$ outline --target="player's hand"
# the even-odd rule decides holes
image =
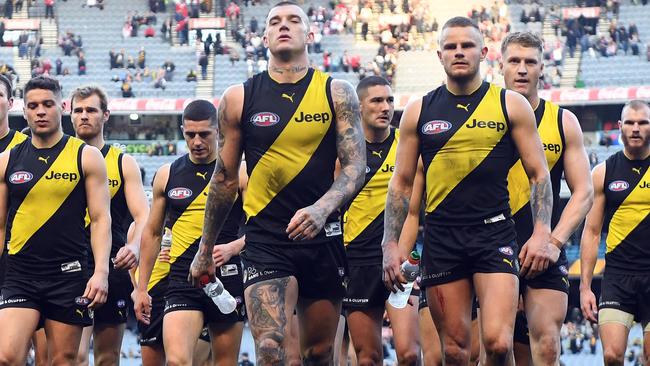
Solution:
[[[520,252],[519,259],[521,266],[520,275],[528,279],[533,278],[546,271],[549,265],[557,261],[561,252],[559,248],[547,240],[540,240],[534,237],[531,237],[522,248]]]
[[[401,256],[397,243],[388,243],[383,246],[383,281],[387,289],[388,289],[392,292],[397,292],[397,290],[403,291],[404,289],[403,284],[407,283],[401,271],[401,264],[407,259]]]
[[[114,268],[118,270],[129,270],[134,268],[138,265],[139,255],[139,250],[136,246],[127,244],[120,248],[116,255],[114,262]]]
[[[134,303],[134,308],[135,314],[137,319],[144,324],[149,325],[151,320],[151,316],[152,300],[150,295],[146,291],[142,291],[138,289],[135,289],[132,294],[133,299]]]
[[[291,240],[306,240],[313,239],[322,230],[328,215],[322,208],[312,205],[297,211],[290,221],[287,227],[286,232]]]
[[[171,258],[170,255],[170,248],[164,248],[160,250],[158,257],[158,261],[160,262],[169,263]]]
[[[88,280],[87,285],[83,294],[82,297],[89,299],[91,301],[87,308],[94,308],[105,303],[107,299],[108,285],[108,274],[101,272],[95,272],[92,277]]]
[[[207,283],[216,281],[215,271],[216,269],[211,255],[207,256],[203,255],[198,250],[191,264],[188,277],[188,282],[194,287],[198,288],[202,288]]]
[[[596,299],[595,295],[591,289],[587,289],[583,290],[580,290],[580,303],[583,316],[588,320],[595,323],[597,322],[597,315],[598,311]]]
[[[213,249],[212,258],[216,267],[219,267],[225,264],[236,254],[233,246],[230,242],[226,244],[215,245]]]

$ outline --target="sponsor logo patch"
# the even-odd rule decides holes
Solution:
[[[259,112],[251,117],[251,123],[256,126],[263,127],[272,126],[276,124],[281,120],[277,114],[270,112]]]
[[[513,249],[509,246],[499,247],[499,252],[500,252],[505,255],[510,256],[511,256],[514,254]]]
[[[625,181],[621,180],[617,180],[610,183],[608,187],[609,190],[614,192],[618,192],[627,190],[629,187],[629,183]]]
[[[81,265],[79,261],[73,261],[75,262],[70,262],[61,264],[61,269],[62,273],[66,273],[77,272],[81,271]]]
[[[118,300],[116,304],[118,308],[124,308],[126,305],[126,301],[122,299]]]
[[[189,188],[181,187],[171,189],[168,193],[168,197],[172,199],[184,199],[188,198],[192,196],[192,192]]]
[[[238,266],[235,264],[226,264],[220,267],[220,272],[222,277],[231,276],[237,275],[239,273],[238,270]]]
[[[564,275],[567,275],[568,274],[568,270],[565,265],[563,265],[559,266],[559,268],[560,272]]]
[[[13,173],[9,178],[10,183],[17,184],[27,183],[33,179],[33,174],[29,172],[25,171],[20,171]]]
[[[428,135],[432,135],[442,133],[448,131],[453,126],[450,122],[442,120],[433,120],[425,123],[422,127],[422,133]]]
[[[330,222],[332,223],[327,223],[324,227],[325,232],[327,237],[335,236],[343,234],[342,233],[341,226],[340,222]]]

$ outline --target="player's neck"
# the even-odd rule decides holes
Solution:
[[[0,123],[0,138],[4,138],[9,132],[9,128],[8,119]]]
[[[59,142],[63,136],[63,132],[59,129],[54,132],[54,133],[46,135],[34,134],[32,130],[32,134],[31,141],[33,146],[39,149],[51,148]]]
[[[101,150],[104,146],[105,145],[105,141],[101,132],[100,134],[88,139],[81,139],[88,145],[90,145],[96,147],[96,148]],[[77,138],[81,138],[78,135]]]
[[[534,95],[526,96],[526,98],[534,111],[536,111],[539,106],[541,100],[537,92],[533,92]]]
[[[644,160],[650,156],[650,147],[648,147],[637,149],[632,149],[625,147],[624,146],[623,152],[626,157],[630,160]]]
[[[364,132],[365,138],[368,143],[380,143],[386,140],[390,133],[390,127],[385,129],[378,129],[369,127],[364,125]]]
[[[469,95],[479,89],[482,84],[482,80],[479,73],[471,79],[467,80],[460,81],[447,77],[447,83],[446,87],[451,94],[459,96],[464,95]]]
[[[300,59],[287,62],[283,62],[277,58],[273,57],[270,58],[268,66],[268,72],[270,77],[278,83],[295,83],[301,80],[307,73],[309,66],[309,61],[305,53],[304,57],[300,57]]]

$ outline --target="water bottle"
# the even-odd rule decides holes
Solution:
[[[216,305],[223,314],[227,314],[231,313],[235,310],[237,306],[237,302],[235,298],[230,294],[221,281],[217,277],[216,282],[208,282],[203,288],[203,289],[207,296],[211,298]]]
[[[416,250],[410,253],[409,257],[401,266],[401,272],[408,282],[403,285],[404,291],[397,290],[397,292],[391,292],[391,293],[388,299],[389,304],[395,308],[401,309],[407,305],[409,297],[415,281],[419,274],[419,268],[420,256]]]
[[[161,245],[161,250],[170,249],[172,242],[172,232],[169,228],[165,227],[164,231],[164,235],[162,236]]]

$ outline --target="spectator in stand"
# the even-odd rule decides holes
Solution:
[[[343,71],[347,73],[350,71],[350,58],[348,55],[347,50],[344,50],[342,57],[341,55],[341,60],[340,64]]]
[[[161,67],[156,74],[156,78],[154,82],[154,88],[160,88],[164,90],[165,90],[167,81],[166,78],[166,73],[165,68]]]
[[[146,66],[146,53],[144,47],[141,47],[137,57],[137,65],[140,69],[144,69]]]
[[[165,40],[171,40],[171,33],[173,26],[173,22],[172,17],[167,17],[161,26],[161,37]]]
[[[186,77],[186,81],[189,82],[196,82],[197,80],[197,76],[195,71],[193,70],[195,69],[190,69]]]
[[[240,55],[239,52],[236,47],[231,47],[230,50],[229,55],[229,59],[231,63],[231,64],[233,67],[236,61],[237,63],[240,59]]]
[[[4,22],[0,22],[0,47],[4,47],[5,45],[4,38],[5,30],[5,26]]]
[[[58,76],[62,75],[63,67],[63,63],[61,59],[59,58],[57,58],[55,62],[55,68],[56,76]]]
[[[189,45],[189,40],[188,33],[189,35],[188,24],[188,18],[186,17],[177,22],[176,29],[177,33],[179,37],[179,41],[180,45]]]
[[[176,21],[187,18],[188,16],[188,10],[187,5],[185,0],[182,0],[176,4],[175,9],[175,13]]]
[[[42,65],[43,73],[49,75],[51,74],[52,65],[50,60],[49,58],[45,58],[42,62]]]
[[[164,77],[167,81],[171,82],[173,80],[173,76],[175,69],[175,64],[170,60],[166,60],[162,67],[164,71]]]
[[[323,71],[326,72],[330,72],[331,62],[331,52],[324,52],[323,55]]]
[[[249,25],[249,29],[251,33],[257,33],[258,29],[258,22],[254,15],[250,21]]]
[[[144,33],[145,38],[151,38],[155,37],[155,31],[154,27],[150,24],[145,28]]]
[[[44,0],[45,6],[45,16],[46,20],[48,17],[48,15],[50,19],[54,19],[54,6],[55,0]],[[11,2],[10,0],[7,2]]]
[[[78,75],[85,75],[86,73],[86,61],[83,52],[80,52],[78,58]]]
[[[4,6],[4,17],[8,19],[12,19],[14,7],[13,0],[6,0]]]
[[[635,34],[630,37],[630,47],[632,54],[632,55],[637,56],[640,54],[640,46],[639,48],[640,42],[638,38],[638,34]]]
[[[134,96],[131,84],[130,83],[128,80],[124,80],[121,86],[121,91],[123,99],[124,98],[130,98],[134,97]]]
[[[228,19],[233,25],[238,23],[240,12],[241,11],[239,7],[235,2],[231,1],[227,8],[225,12]]]
[[[122,31],[122,35],[123,39],[126,39],[130,37],[131,36],[132,28],[131,22],[127,21],[123,24]]]
[[[127,59],[127,69],[136,69],[136,63],[134,58],[132,57],[134,56],[128,56]]]
[[[208,57],[205,52],[206,51],[201,51],[201,53],[199,57],[198,63],[201,68],[202,81],[207,79]]]

